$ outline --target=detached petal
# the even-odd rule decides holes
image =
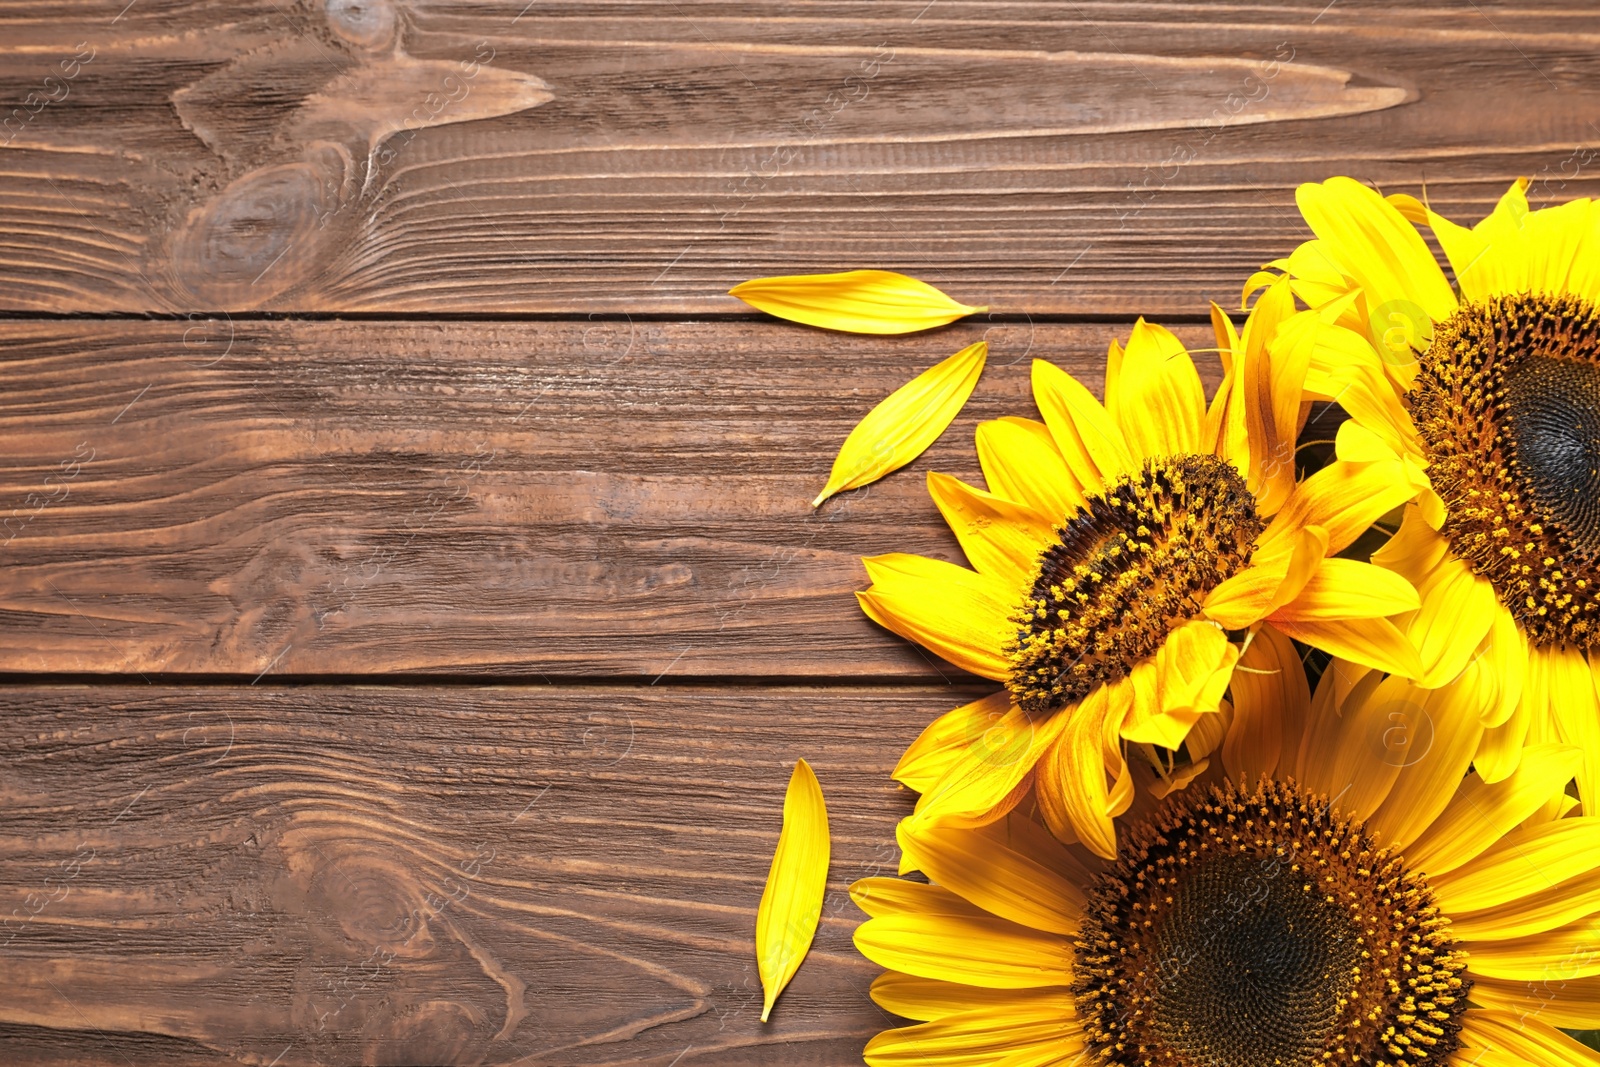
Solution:
[[[869,334],[903,334],[945,325],[967,315],[987,311],[987,307],[971,307],[955,301],[936,288],[899,273],[877,270],[856,270],[843,273],[770,277],[751,280],[734,287],[729,293],[762,311],[784,319],[833,330]]]
[[[811,944],[820,919],[829,863],[830,845],[826,810],[820,784],[804,759],[798,762],[786,790],[783,825],[757,916],[755,938],[758,968],[765,996],[761,1020],[766,1022],[775,1001],[796,972]]]
[[[967,401],[986,363],[987,343],[978,341],[917,376],[874,407],[850,432],[836,457],[828,482],[811,506],[816,507],[833,494],[866,485],[912,461],[938,439]]]

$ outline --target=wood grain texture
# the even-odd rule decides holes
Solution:
[[[252,689],[8,688],[0,749],[7,766],[0,788],[0,1042],[7,1063],[52,1062],[64,1046],[72,1062],[386,1063],[605,1064],[845,1064],[887,1020],[865,996],[876,969],[854,952],[849,935],[860,918],[845,892],[853,879],[895,870],[892,824],[911,804],[886,777],[900,749],[931,716],[974,694],[954,688],[880,689],[601,687],[452,688],[282,688],[265,683]],[[753,951],[754,915],[779,829],[786,772],[800,756],[814,764],[829,806],[834,851],[822,926],[808,960],[763,1027]]]
[[[0,516],[0,667],[13,671],[310,675],[396,671],[563,676],[941,679],[959,674],[866,620],[850,594],[867,584],[857,557],[901,549],[962,560],[923,485],[929,469],[979,479],[972,434],[979,419],[1034,412],[1027,378],[1032,358],[1050,359],[1100,388],[1106,344],[1128,326],[992,325],[979,320],[914,338],[854,338],[788,325],[626,323],[16,322],[0,325],[6,400],[0,411]],[[912,375],[987,333],[991,361],[965,411],[935,447],[908,468],[813,511],[809,506],[847,432],[870,407]],[[1180,328],[1193,345],[1211,345],[1209,326]],[[1219,376],[1215,356],[1199,356],[1211,382]]]
[[[1294,185],[1344,171],[1399,189],[1426,186],[1435,206],[1471,219],[1481,215],[1515,175],[1532,175],[1540,200],[1593,192],[1600,149],[1600,17],[1586,1],[1526,7],[1312,0],[1244,6],[853,0],[747,6],[716,0],[508,4],[322,0],[131,4],[114,18],[100,2],[4,2],[0,103],[0,310],[191,312],[197,310],[739,313],[725,289],[752,276],[871,265],[909,270],[968,302],[1033,313],[1197,313],[1208,299],[1232,302],[1243,276],[1305,235],[1292,201]]]

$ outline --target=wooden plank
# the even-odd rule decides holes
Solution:
[[[979,419],[1034,412],[1027,379],[1032,358],[1048,358],[1099,388],[1106,344],[1128,326],[989,325],[981,318],[929,336],[855,339],[785,324],[570,323],[16,322],[0,324],[0,456],[0,669],[11,671],[316,675],[391,671],[627,677],[944,678],[958,673],[864,619],[851,593],[867,584],[857,557],[896,549],[962,559],[923,486],[929,469],[978,479],[972,433]],[[840,442],[869,407],[920,370],[984,335],[992,342],[990,363],[970,405],[930,453],[881,483],[810,510]],[[1209,327],[1184,326],[1181,334],[1196,346],[1212,345]],[[1219,377],[1215,356],[1200,356],[1210,383]]]
[[[846,895],[851,880],[896,869],[892,824],[912,802],[887,776],[901,748],[932,715],[976,694],[953,688],[880,689],[604,687],[412,688],[272,687],[10,687],[0,741],[8,771],[0,781],[0,1036],[9,1062],[199,1061],[290,1065],[359,1062],[667,1065],[856,1062],[866,1037],[890,1024],[865,996],[876,969],[855,953],[849,935],[860,917]],[[765,1027],[753,957],[753,919],[779,827],[787,771],[800,756],[814,762],[828,802],[834,850],[823,922],[812,953]]]
[[[429,2],[132,4],[112,18],[103,3],[6,0],[0,97],[0,309],[69,312],[205,310],[740,313],[726,288],[760,274],[885,265],[926,277],[967,301],[1038,314],[1198,312],[1209,298],[1231,303],[1245,274],[1305,234],[1291,200],[1295,184],[1341,172],[1428,194],[1443,210],[1476,219],[1517,174],[1534,176],[1536,200],[1597,191],[1600,16],[1585,0],[1523,8],[1299,1],[1223,9],[1122,1],[1077,5],[869,0],[743,6],[715,0],[488,5]]]

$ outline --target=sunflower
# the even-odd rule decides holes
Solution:
[[[1033,395],[1044,421],[1008,417],[979,425],[976,445],[988,490],[933,472],[928,489],[973,567],[898,553],[864,560],[872,586],[857,597],[870,618],[975,674],[1005,683],[1005,690],[941,717],[912,746],[895,777],[923,793],[918,818],[998,819],[1033,789],[1051,829],[1108,857],[1116,851],[1113,820],[1132,800],[1126,745],[1163,768],[1163,790],[1202,770],[1201,751],[1216,739],[1214,724],[1201,724],[1219,709],[1241,649],[1266,619],[1294,638],[1363,664],[1410,676],[1418,671],[1416,653],[1386,616],[1411,610],[1419,603],[1409,582],[1370,564],[1334,558],[1380,516],[1416,494],[1413,471],[1397,458],[1340,462],[1297,482],[1294,444],[1307,412],[1300,393],[1319,319],[1296,310],[1287,281],[1279,281],[1258,301],[1242,331],[1213,309],[1225,380],[1208,409],[1193,359],[1172,333],[1142,320],[1109,352],[1104,406],[1077,380],[1045,361],[1032,364]],[[1182,766],[1173,756],[1198,725],[1208,744],[1190,744]]]
[[[1557,1029],[1600,1026],[1600,817],[1573,815],[1564,788],[1581,757],[1575,748],[1550,742],[1525,749],[1515,772],[1497,784],[1467,772],[1482,727],[1468,699],[1336,660],[1311,697],[1293,645],[1268,629],[1254,647],[1256,684],[1236,696],[1235,721],[1281,723],[1281,735],[1231,729],[1223,766],[1129,819],[1121,850],[1110,862],[1057,839],[1019,811],[983,827],[902,823],[903,867],[922,871],[930,882],[871,877],[852,886],[852,897],[870,917],[854,934],[860,952],[888,970],[871,992],[880,1007],[920,1023],[878,1034],[864,1050],[871,1066],[1022,1067],[1096,1063],[1118,1067],[1308,1067],[1328,1065],[1597,1067],[1600,1057]]]
[[[1600,262],[1600,205],[1581,200],[1531,212],[1522,180],[1512,185],[1489,216],[1468,230],[1408,196],[1383,197],[1348,177],[1300,187],[1299,206],[1316,237],[1271,267],[1287,272],[1295,292],[1329,323],[1314,349],[1306,384],[1311,395],[1337,398],[1353,418],[1339,433],[1337,454],[1343,459],[1400,459],[1424,485],[1393,539],[1372,560],[1412,580],[1422,596],[1419,610],[1399,618],[1422,657],[1421,683],[1470,687],[1487,728],[1476,766],[1488,782],[1509,775],[1526,741],[1560,740],[1577,745],[1587,754],[1576,778],[1586,811],[1600,803],[1600,707],[1596,692],[1600,627]],[[1446,276],[1416,226],[1429,227],[1451,266]]]

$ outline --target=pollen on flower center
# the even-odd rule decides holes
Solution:
[[[1141,471],[1112,484],[1057,529],[1058,540],[1042,552],[1033,586],[1015,618],[1019,633],[1008,651],[1011,669],[1008,685],[1022,707],[1030,711],[1054,711],[1082,699],[1098,685],[1126,677],[1140,660],[1157,652],[1173,629],[1198,616],[1203,600],[1215,587],[1247,566],[1264,526],[1246,483],[1232,465],[1214,456],[1187,455],[1148,459]]]
[[[1500,599],[1536,643],[1591,647],[1600,642],[1600,366],[1600,314],[1592,303],[1575,297],[1520,294],[1467,304],[1435,327],[1434,341],[1422,361],[1410,401],[1435,488],[1448,513],[1442,531],[1457,554],[1493,584]]]
[[[1265,781],[1249,790],[1229,786],[1179,795],[1130,834],[1118,860],[1094,887],[1076,949],[1074,995],[1086,1037],[1102,1064],[1189,1067],[1306,1067],[1336,1064],[1444,1064],[1456,1049],[1471,982],[1461,975],[1466,963],[1425,881],[1372,841],[1360,824],[1337,818],[1324,798],[1303,795],[1293,784]]]

